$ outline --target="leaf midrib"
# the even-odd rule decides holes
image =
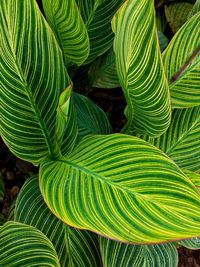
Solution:
[[[8,41],[8,42],[10,45],[11,51],[13,55],[14,60],[17,73],[19,78],[22,82],[23,84],[28,97],[32,108],[32,110],[35,114],[38,120],[39,125],[43,134],[45,138],[45,141],[47,145],[50,155],[53,155],[54,153],[54,149],[52,145],[51,146],[51,141],[49,136],[48,131],[39,111],[33,97],[30,93],[31,92],[30,87],[27,82],[24,76],[21,68],[19,64],[18,63],[16,52],[14,48],[14,44],[12,40],[12,31],[8,19],[6,18],[7,19],[8,31],[8,36],[10,37]]]
[[[114,187],[121,191],[124,191],[132,195],[133,195],[133,197],[137,196],[144,199],[149,202],[153,203],[154,205],[158,205],[157,201],[155,201],[151,199],[145,195],[131,190],[127,188],[121,186],[121,188],[117,183],[113,182],[112,182],[109,180],[105,178],[107,177],[101,176],[96,172],[93,172],[87,168],[76,163],[69,159],[63,159],[65,160],[60,159],[56,161],[61,163],[68,164],[69,166],[74,168],[80,170],[80,171],[85,173],[91,177],[95,177],[94,178],[99,180],[101,184],[103,182],[104,182],[108,185],[112,187]],[[166,205],[162,203],[162,206],[165,207]]]
[[[172,146],[167,150],[164,152],[169,156],[171,156],[169,155],[174,156],[169,153],[173,153],[173,149],[177,147],[175,146],[178,146],[182,140],[182,139],[187,138],[187,136],[191,130],[192,131],[196,126],[197,128],[199,121],[200,123],[200,120],[196,120],[187,131],[184,132],[184,134],[182,134]]]

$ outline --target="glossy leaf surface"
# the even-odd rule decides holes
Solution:
[[[170,84],[170,88],[172,100],[172,108],[185,108],[200,105],[200,12],[199,12],[191,18],[188,22],[184,24],[180,30],[175,34],[167,48],[163,53],[163,61],[165,68],[167,77]]]
[[[44,11],[48,22],[52,28],[56,35],[58,41],[62,49],[65,61],[65,65],[67,66],[72,63],[80,65],[86,60],[89,54],[89,39],[86,27],[83,21],[78,8],[75,0],[42,0],[43,4]]]
[[[112,46],[113,39],[114,35],[111,28],[111,21],[115,13],[125,0],[87,0],[76,0],[77,4],[79,8],[89,34],[90,44],[90,54],[86,62],[87,63],[91,62],[104,53]]]
[[[47,161],[42,164],[40,170],[40,186],[42,194],[48,206],[61,220],[72,226],[93,231],[105,236],[122,241],[136,243],[152,243],[161,242],[196,236],[200,233],[200,196],[189,179],[183,173],[164,153],[141,139],[120,134],[114,134],[105,136],[93,136],[84,138],[72,153],[67,157],[60,158],[58,161]]]
[[[34,227],[19,223],[10,221],[6,223],[0,227],[0,237],[1,235],[0,244],[0,266],[5,267],[31,267],[35,266],[52,267],[60,267],[60,266],[56,252],[52,244],[47,237]]]
[[[61,266],[68,266],[85,267],[83,266],[100,267],[100,258],[98,248],[98,240],[96,235],[92,233],[86,231],[82,231],[68,226],[61,221],[51,213],[43,199],[39,189],[38,177],[32,177],[26,181],[17,199],[15,211],[15,220],[35,227],[45,234],[49,238],[53,244],[56,250]]]
[[[2,78],[0,114],[1,122],[1,135],[11,151],[18,157],[36,164],[40,163],[47,155],[55,156],[59,153],[59,149],[55,139],[55,130],[56,110],[60,93],[66,88],[69,83],[69,79],[65,70],[61,51],[50,28],[45,21],[35,1],[31,0],[17,1],[19,0],[2,0],[0,12],[1,36],[1,68]]]
[[[112,19],[112,27],[115,34],[114,45],[114,50],[116,54],[116,63],[117,71],[120,83],[123,89],[128,106],[126,110],[127,123],[122,131],[130,134],[133,132],[146,133],[153,136],[162,134],[169,126],[171,115],[170,98],[168,84],[166,79],[162,62],[158,39],[156,26],[154,5],[152,0],[148,1],[144,0],[140,1],[133,0],[127,0]]]
[[[200,171],[200,148],[199,150],[200,144],[200,106],[198,107],[190,108],[186,109],[176,110],[173,111],[171,124],[167,132],[158,138],[152,138],[148,136],[139,136],[151,143],[160,149],[164,152],[178,164],[181,168],[186,169],[193,171]]]
[[[101,253],[103,261],[103,267],[111,267],[109,266],[117,267],[145,267],[143,266],[152,267],[176,267],[178,263],[178,253],[176,247],[171,243],[156,245],[130,245],[109,240],[104,238],[100,238],[100,243]]]

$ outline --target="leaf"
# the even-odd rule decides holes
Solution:
[[[117,242],[103,238],[100,238],[100,243],[101,253],[103,261],[103,266],[106,267],[114,266],[115,267],[141,267],[145,266],[154,267],[176,267],[178,264],[178,253],[176,247],[171,243],[155,245],[131,245]]]
[[[0,237],[1,235],[0,244],[0,256],[1,254],[0,262],[0,266],[9,267],[21,267],[19,266],[28,267],[37,266],[48,267],[52,266],[53,267],[59,267],[60,265],[57,257],[56,252],[52,244],[47,237],[34,227],[19,223],[10,221],[6,223],[0,227]]]
[[[122,132],[131,134],[135,132],[157,136],[165,132],[169,125],[171,114],[169,89],[162,64],[161,56],[156,28],[155,13],[153,1],[138,1],[127,0],[114,17],[112,21],[113,30],[115,34],[114,45],[114,49],[116,56],[116,63],[117,71],[120,83],[123,89],[128,106],[126,112],[127,122]]]
[[[183,173],[172,160],[171,160],[162,152],[143,140],[135,137],[119,134],[113,134],[104,136],[92,136],[84,138],[71,154],[56,161],[48,160],[41,165],[39,175],[41,192],[48,206],[54,214],[64,222],[72,226],[93,231],[99,234],[119,241],[143,244],[148,243],[157,243],[186,238],[194,237],[200,234],[200,196],[189,179]]]
[[[164,32],[167,25],[167,23],[165,15],[164,9],[163,7],[156,10],[156,22],[157,30],[163,33]]]
[[[200,137],[199,139],[200,133],[200,106],[192,108],[178,110],[174,110],[172,114],[172,119],[171,124],[166,133],[158,138],[152,138],[148,136],[144,136],[138,135],[138,137],[142,138],[147,141],[154,145],[160,149],[164,152],[172,159],[182,168],[197,172],[200,171]]]
[[[35,227],[41,231],[49,238],[53,244],[57,253],[61,266],[77,266],[75,267],[84,266],[88,266],[96,267],[100,266],[99,246],[97,236],[92,233],[85,231],[81,231],[77,229],[70,227],[66,225],[54,216],[48,208],[44,201],[39,189],[38,177],[33,177],[27,180],[23,186],[18,196],[16,204],[15,213],[15,220]]]
[[[74,94],[74,101],[77,113],[78,132],[77,143],[84,137],[88,135],[95,134],[108,134],[112,133],[112,128],[105,113],[96,105],[88,98],[82,95],[75,93]]]
[[[116,64],[115,55],[113,49],[111,48],[108,52],[97,59],[91,66],[89,72],[90,79],[93,87],[102,88],[108,88],[108,89],[120,87],[119,81],[116,70]]]
[[[200,249],[200,237],[196,237],[189,240],[187,240],[179,241],[178,244],[185,247],[189,249]]]
[[[77,64],[78,66],[82,64],[87,58],[89,54],[89,38],[86,27],[83,21],[78,8],[75,0],[42,0],[44,11],[48,22],[56,35],[58,41],[62,49],[66,66],[67,66],[73,63]]]
[[[90,43],[90,53],[88,58],[85,63],[89,63],[95,60],[99,56],[103,54],[112,46],[114,35],[111,28],[111,20],[115,13],[121,5],[125,0],[92,0],[88,1],[82,0],[76,0],[77,4],[79,8],[87,29],[89,35]]]
[[[185,24],[182,27],[174,36],[167,48],[163,54],[163,61],[165,68],[167,77],[170,84],[170,88],[172,100],[172,108],[185,108],[200,105],[200,40],[200,12],[199,12],[195,15]]]
[[[168,43],[168,39],[162,32],[158,31],[158,35],[160,47],[161,52],[162,51],[167,47]]]
[[[187,170],[184,170],[184,173],[189,177],[192,182],[196,187],[199,192],[200,192],[200,174]]]
[[[174,2],[176,3],[171,3],[169,6],[165,5],[165,12],[166,18],[168,22],[170,27],[174,33],[178,31],[179,29],[187,20],[188,15],[191,11],[193,7],[193,5],[189,3],[185,2]]]
[[[188,20],[190,18],[198,12],[200,11],[200,0],[196,0],[196,1],[191,11],[188,15]]]
[[[2,81],[0,113],[1,123],[1,134],[5,142],[11,151],[18,157],[38,165],[48,154],[55,158],[59,153],[59,149],[58,145],[55,141],[55,134],[56,112],[60,94],[67,86],[70,82],[63,63],[62,54],[51,30],[45,21],[35,1],[31,0],[17,1],[19,0],[1,0],[1,23],[1,65]]]
[[[56,120],[56,125],[55,136],[58,144],[61,149],[62,155],[65,155],[73,150],[77,138],[78,132],[77,120],[74,105],[73,96],[71,96],[72,90],[72,85],[70,84],[62,93],[60,96],[58,105],[57,109]]]

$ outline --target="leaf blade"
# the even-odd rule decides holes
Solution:
[[[137,138],[118,134],[113,135],[88,137],[83,139],[74,152],[66,158],[63,158],[58,161],[47,161],[41,166],[40,173],[40,188],[43,196],[50,209],[62,220],[72,226],[93,231],[105,236],[125,242],[138,243],[152,243],[161,242],[189,237],[193,237],[199,234],[199,227],[200,197],[190,181],[174,163],[159,150],[142,140]],[[59,195],[59,199],[55,200],[55,195]],[[67,208],[65,203],[68,203]]]
[[[153,1],[126,1],[113,18],[112,23],[112,27],[115,34],[114,45],[114,49],[116,56],[116,63],[117,71],[120,83],[123,89],[128,106],[126,112],[127,122],[122,132],[129,134],[133,132],[146,133],[153,136],[162,134],[168,127],[170,123],[171,111],[169,90],[163,67],[157,34],[154,8]]]

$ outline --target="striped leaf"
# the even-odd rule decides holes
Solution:
[[[193,172],[188,170],[184,170],[184,173],[188,176],[199,192],[200,192],[200,174],[198,173]]]
[[[18,196],[16,204],[15,213],[15,220],[35,227],[45,234],[49,238],[53,244],[56,250],[61,266],[67,266],[86,267],[84,266],[99,267],[100,265],[100,258],[98,248],[98,241],[96,235],[86,231],[81,231],[77,229],[70,227],[66,225],[54,216],[48,208],[44,201],[39,189],[38,177],[33,177],[27,180],[26,181]]]
[[[38,165],[47,155],[55,156],[59,154],[59,150],[58,145],[55,140],[55,134],[56,112],[60,93],[66,88],[69,83],[69,79],[66,72],[62,58],[62,54],[53,34],[40,12],[35,0],[26,0],[22,1],[14,0],[2,0],[0,12],[1,38],[1,71],[2,75],[1,80],[2,84],[1,91],[0,109],[1,127],[1,135],[11,151],[18,157]]]
[[[158,138],[152,138],[148,136],[138,136],[144,139],[159,148],[164,152],[178,164],[181,168],[186,169],[197,172],[200,171],[200,138],[200,106],[197,107],[179,110],[174,110],[172,114],[172,119],[171,124],[168,130],[163,135]]]
[[[171,116],[170,112],[170,100],[168,84],[164,73],[156,28],[155,13],[153,2],[144,0],[140,1],[132,0],[127,0],[114,17],[112,24],[113,30],[115,34],[114,45],[114,50],[116,54],[116,64],[119,80],[124,92],[128,106],[126,110],[127,123],[122,131],[130,134],[133,132],[146,133],[153,136],[159,135],[166,131],[169,125]]]
[[[96,105],[88,98],[80,94],[74,93],[74,102],[77,113],[78,132],[77,143],[84,137],[88,135],[101,134],[108,134],[112,133],[112,128],[104,111],[102,110]]]
[[[168,22],[171,29],[174,33],[178,31],[181,26],[187,21],[188,16],[191,11],[193,7],[194,6],[190,3],[184,2],[174,2],[176,3],[172,3],[169,5],[165,5],[165,13],[167,21]]]
[[[62,49],[66,66],[73,63],[80,65],[86,60],[89,54],[89,39],[86,27],[83,21],[78,8],[75,0],[42,0],[44,11],[48,22],[56,35],[58,41]]]
[[[77,3],[81,12],[81,14],[86,25],[88,31],[90,42],[90,53],[86,63],[89,63],[96,59],[99,56],[103,54],[112,46],[113,40],[114,35],[111,28],[111,20],[115,13],[121,5],[125,0],[100,0],[102,1],[96,0],[76,0]]]
[[[196,0],[196,1],[191,11],[188,15],[188,20],[190,18],[198,12],[200,11],[200,0]]]
[[[195,15],[185,24],[182,27],[175,35],[166,49],[163,54],[163,60],[168,80],[170,83],[170,88],[172,100],[172,108],[185,108],[200,105],[200,12],[199,12]]]
[[[195,237],[197,238],[193,238],[188,240],[179,241],[178,244],[189,249],[200,249],[200,237]]]
[[[178,261],[178,255],[176,247],[171,243],[156,245],[130,245],[117,242],[103,238],[100,238],[100,246],[103,263],[103,267],[112,267],[110,266],[117,267],[145,267],[143,266],[152,267],[177,267]]]
[[[108,52],[97,59],[91,66],[89,72],[91,83],[93,87],[102,88],[108,88],[108,89],[120,87],[119,81],[116,70],[116,64],[115,55],[113,49],[111,48]]]
[[[10,221],[0,227],[0,237],[1,235],[0,244],[0,266],[5,267],[31,267],[35,266],[50,267],[60,267],[60,266],[56,252],[52,244],[47,237],[34,227],[19,223]]]
[[[63,157],[56,161],[48,160],[41,165],[39,174],[40,180],[40,188],[43,196],[48,206],[56,216],[66,223],[72,226],[93,231],[107,237],[121,241],[135,243],[155,243],[186,238],[194,237],[200,234],[200,196],[189,179],[183,173],[172,160],[171,160],[162,152],[143,140],[135,137],[119,134],[113,134],[104,136],[92,136],[84,138],[72,153],[67,157]]]

